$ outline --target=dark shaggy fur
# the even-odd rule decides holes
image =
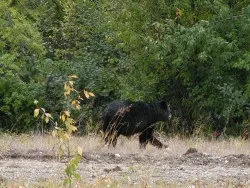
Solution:
[[[154,128],[153,124],[159,121],[167,121],[171,118],[171,114],[170,109],[167,103],[165,101],[154,103],[138,102],[124,101],[115,101],[110,103],[106,109],[103,115],[103,126],[102,128],[104,133],[104,137],[105,143],[112,144],[115,148],[119,135],[130,136],[135,134],[139,134],[140,147],[145,148],[148,142],[155,146],[159,148],[167,147],[154,137]]]

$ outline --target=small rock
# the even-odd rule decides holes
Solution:
[[[95,155],[96,158],[99,159],[101,158],[100,155]]]
[[[115,154],[115,157],[121,157],[121,155],[119,154]]]
[[[197,153],[198,152],[196,148],[189,148],[185,154],[183,155],[187,155],[191,153]]]
[[[164,155],[169,154],[169,153],[172,154],[173,153],[172,149],[168,147],[168,148],[165,149]]]
[[[104,171],[108,173],[111,172],[123,171],[122,170],[120,166],[117,166],[111,169],[106,169],[105,167]]]
[[[113,171],[122,171],[121,167],[119,166],[115,166],[117,167],[113,168]]]
[[[184,168],[182,167],[180,167],[179,170],[184,170]]]

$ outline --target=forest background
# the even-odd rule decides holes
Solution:
[[[162,98],[167,99],[171,107],[173,114],[172,124],[161,123],[157,128],[167,134],[195,135],[200,134],[208,136],[216,129],[227,126],[226,135],[239,136],[246,130],[250,130],[250,73],[250,0],[0,0],[0,131],[14,133],[50,131],[52,125],[37,120],[33,118],[34,100],[38,100],[40,105],[52,114],[60,114],[60,109],[65,109],[66,105],[63,93],[63,86],[69,75],[75,74],[79,77],[76,83],[77,90],[87,89],[96,95],[90,102],[83,100],[81,104],[83,106],[80,111],[73,111],[80,133],[88,133],[97,130],[101,114],[106,104],[111,101],[117,99],[156,101]]]

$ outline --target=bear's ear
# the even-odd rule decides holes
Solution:
[[[168,109],[168,104],[164,101],[160,101],[159,103],[161,107],[161,108],[166,109]]]

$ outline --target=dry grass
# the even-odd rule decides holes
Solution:
[[[140,150],[139,147],[138,138],[134,137],[128,139],[124,137],[119,137],[118,142],[116,148],[109,147],[104,145],[102,141],[100,136],[86,136],[82,137],[73,137],[71,141],[71,148],[75,148],[80,145],[83,149],[83,152],[93,152],[112,153],[127,154],[150,155],[158,155],[164,153],[165,155],[170,156],[179,156],[183,154],[191,147],[196,148],[200,152],[209,154],[215,156],[223,156],[231,154],[243,154],[250,155],[250,140],[243,140],[239,138],[234,138],[226,140],[221,141],[213,140],[208,140],[201,138],[196,138],[182,139],[177,137],[173,138],[162,138],[160,139],[169,145],[169,148],[163,151],[158,149],[154,147],[149,144],[145,150]],[[49,135],[16,135],[2,134],[0,137],[0,155],[3,155],[11,151],[20,152],[24,154],[33,150],[41,151],[53,155],[55,155],[57,151],[57,140]]]
[[[201,138],[195,138],[185,139],[173,138],[168,140],[168,142],[171,149],[173,155],[178,155],[182,154],[186,152],[188,148],[193,147],[191,148],[196,148],[199,152],[204,153],[206,153],[215,156],[223,156],[233,154],[244,154],[249,155],[250,153],[250,149],[249,151],[250,144],[249,140],[244,140],[240,138],[233,138],[226,140],[221,141],[213,140],[208,140]]]
[[[128,154],[134,154],[137,156],[142,156],[147,155],[156,157],[160,155],[178,157],[185,153],[190,147],[195,148],[200,152],[209,154],[213,156],[224,156],[232,154],[241,154],[250,155],[250,141],[237,138],[220,141],[213,140],[209,140],[202,138],[196,138],[182,139],[178,137],[172,138],[163,137],[159,139],[170,146],[168,149],[160,150],[150,145],[149,144],[145,150],[140,150],[137,136],[130,139],[119,137],[116,148],[105,146],[102,141],[100,136],[85,136],[83,137],[73,137],[71,141],[71,148],[75,148],[80,145],[83,149],[83,152],[90,153],[109,153],[125,155]],[[214,182],[204,182],[197,179],[182,183],[169,182],[167,183],[163,180],[153,180],[150,174],[143,169],[135,169],[140,166],[131,166],[129,170],[123,170],[129,173],[118,178],[114,177],[99,177],[93,182],[86,182],[84,179],[74,187],[92,187],[96,188],[103,187],[158,187],[190,187],[194,188],[207,187],[238,187],[235,183],[232,183],[230,179],[226,179],[222,182],[218,182],[215,186]],[[27,154],[34,150],[43,152],[52,155],[56,155],[57,151],[57,141],[49,135],[18,135],[0,134],[0,157],[8,154],[14,151],[18,153]],[[56,181],[49,180],[38,182],[28,182],[16,180],[16,179],[5,181],[5,184],[1,184],[1,176],[0,179],[0,187],[53,187],[62,187],[61,180]],[[137,176],[138,181],[133,181],[129,178]],[[250,186],[249,184],[243,186],[239,185],[239,187],[247,187]]]

